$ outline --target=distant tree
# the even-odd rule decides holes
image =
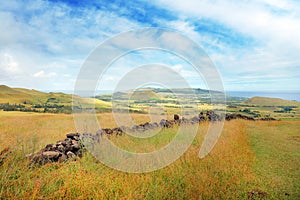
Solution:
[[[289,114],[291,112],[293,108],[288,106],[284,107],[283,108],[284,112],[288,112]]]

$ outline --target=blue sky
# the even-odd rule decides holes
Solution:
[[[134,29],[146,27],[153,27],[166,28],[178,31],[198,43],[205,51],[215,64],[223,80],[225,90],[247,91],[288,90],[299,90],[300,64],[300,2],[287,0],[257,0],[249,1],[215,0],[211,1],[185,0],[121,1],[122,0],[76,1],[20,1],[0,1],[0,84],[4,84],[14,87],[23,87],[41,90],[72,90],[81,66],[91,51],[104,41],[115,35]],[[123,73],[135,66],[150,62],[162,62],[184,76],[192,87],[205,87],[204,83],[193,73],[193,69],[184,62],[176,60],[173,56],[162,53],[140,53],[138,57],[132,55],[121,59],[108,70],[101,81],[99,88],[113,90]]]

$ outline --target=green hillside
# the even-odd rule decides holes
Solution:
[[[39,104],[48,102],[51,103],[56,103],[71,104],[72,100],[72,95],[61,93],[54,93],[52,92],[48,93],[40,92],[40,91],[21,88],[11,88],[7,86],[1,84],[0,89],[0,103],[21,104]]]
[[[90,98],[83,98],[78,96],[74,96],[71,94],[67,94],[59,92],[56,93],[52,92],[47,93],[35,90],[26,89],[22,88],[11,88],[2,84],[0,87],[0,104],[2,105],[2,109],[9,111],[17,110],[18,111],[23,111],[46,112],[58,112],[71,113],[73,97],[78,102],[79,102],[86,107],[92,108],[93,106],[100,111],[107,110],[111,108],[111,103],[103,101],[98,99]]]
[[[245,101],[244,103],[249,105],[264,106],[298,106],[296,107],[300,106],[300,103],[298,102],[287,100],[282,99],[278,98],[260,97],[256,96],[256,97],[251,98]]]

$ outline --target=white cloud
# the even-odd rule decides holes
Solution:
[[[13,56],[7,53],[4,53],[0,58],[0,69],[5,71],[10,74],[15,74],[20,73],[19,63],[13,58]]]
[[[214,20],[226,26],[245,34],[265,39],[270,39],[270,36],[276,38],[283,38],[288,39],[287,36],[291,35],[295,35],[300,32],[299,22],[300,22],[298,17],[297,19],[294,13],[299,10],[299,4],[293,4],[293,6],[285,6],[289,13],[280,15],[274,13],[260,1],[226,1],[222,0],[210,1],[205,1],[191,0],[187,1],[173,0],[158,0],[160,6],[167,5],[170,10],[179,11],[189,17],[193,16],[199,19],[205,18]],[[288,4],[286,0],[282,2],[281,7]]]
[[[42,90],[51,88],[56,89],[63,88],[68,85],[73,87],[73,81],[69,80],[70,77],[76,77],[81,65],[90,52],[105,39],[117,33],[135,28],[140,25],[132,21],[105,10],[97,10],[93,8],[81,8],[75,11],[73,8],[64,3],[56,3],[45,1],[27,1],[25,2],[12,0],[10,1],[0,1],[0,58],[3,53],[9,52],[13,60],[1,59],[0,76],[1,83],[13,86],[33,88]],[[41,78],[51,78],[56,81],[40,83]],[[17,77],[13,72],[22,71]],[[68,76],[58,75],[60,74],[69,74]],[[35,83],[39,80],[39,84]]]
[[[57,74],[54,72],[44,73],[46,72],[42,70],[33,74],[34,77],[43,78],[48,78],[55,77]]]
[[[238,83],[248,82],[252,82],[251,89],[261,90],[261,82],[266,81],[272,82],[273,84],[265,84],[265,89],[284,88],[288,87],[293,88],[297,85],[299,80],[296,76],[300,74],[299,68],[300,64],[300,59],[299,55],[300,49],[300,4],[295,1],[273,1],[269,0],[257,1],[226,1],[222,0],[210,1],[204,1],[190,0],[186,1],[174,0],[159,0],[155,1],[158,6],[167,8],[171,11],[181,16],[181,21],[164,21],[164,23],[182,31],[202,45],[204,45],[206,51],[217,65],[224,78],[224,84],[229,88],[244,90],[244,85]],[[237,40],[232,39],[230,44],[225,44],[212,34],[201,33],[196,31],[194,25],[199,20],[210,20],[211,27],[217,31],[221,26],[226,28],[227,34],[237,34]],[[235,84],[226,81],[232,78],[236,79]],[[236,46],[239,42],[239,39],[246,43]],[[274,84],[275,79],[282,84]],[[246,40],[250,40],[248,45]]]
[[[177,64],[171,67],[171,69],[172,69],[178,73],[179,73],[183,70],[183,66],[179,64]]]
[[[204,47],[206,51],[219,68],[228,87],[243,89],[244,85],[238,83],[249,82],[255,80],[260,81],[264,79],[272,80],[279,79],[284,81],[279,87],[296,85],[298,80],[295,76],[300,74],[299,70],[300,62],[300,4],[295,1],[281,0],[227,1],[223,0],[207,1],[189,0],[185,1],[175,0],[155,0],[156,5],[161,8],[169,9],[172,14],[179,17],[172,18],[164,17],[166,13],[159,13],[153,23],[163,27],[172,28],[186,35]],[[117,12],[89,7],[74,8],[65,3],[38,0],[25,2],[12,0],[0,2],[0,80],[5,84],[40,89],[50,88],[58,89],[72,86],[81,65],[90,52],[106,39],[116,34],[143,26],[152,26],[150,21],[141,22],[130,15],[131,9],[125,8]],[[116,69],[108,70],[106,87],[110,87],[122,74],[132,69],[137,64],[145,64],[155,62],[166,64],[174,67],[174,70],[191,80],[195,77],[193,71],[183,67],[178,67],[183,64],[170,56],[151,54],[131,57],[135,61],[120,61]],[[191,52],[190,47],[166,35],[165,40],[176,47],[181,46],[187,52]],[[119,46],[134,46],[135,36],[118,42]],[[210,30],[198,31],[197,23],[205,21]],[[53,78],[54,82],[47,82],[48,78]],[[153,37],[143,43],[152,42]],[[119,16],[121,12],[125,16]],[[287,82],[288,77],[292,80]]]
[[[250,37],[256,40],[260,45],[264,45],[268,50],[272,50],[275,53],[288,55],[292,53],[295,56],[300,50],[300,19],[299,15],[300,11],[300,4],[294,3],[290,1],[273,1],[265,0],[265,2],[259,1],[226,1],[222,0],[210,1],[202,1],[192,0],[186,1],[174,0],[158,0],[158,5],[162,6],[166,5],[171,11],[176,11],[186,16],[186,18],[191,18],[195,21],[203,19],[209,19],[240,34]],[[192,25],[188,26],[186,22],[171,22],[170,25],[175,27],[184,32],[190,33],[190,35],[195,35]],[[274,8],[282,9],[284,13],[272,12]]]

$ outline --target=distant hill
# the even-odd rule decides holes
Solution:
[[[141,100],[158,99],[162,99],[159,94],[154,91],[150,89],[140,89],[142,90],[137,90],[133,92],[130,92],[129,95],[131,100]]]
[[[245,101],[244,103],[249,105],[266,106],[300,106],[300,103],[295,101],[286,100],[278,98],[260,97],[256,97],[258,96],[254,97],[253,97]]]
[[[18,88],[11,88],[4,85],[0,85],[0,104],[4,104],[8,103],[11,105],[16,104],[20,104],[19,108],[23,107],[30,111],[30,110],[41,111],[46,108],[46,111],[58,111],[58,108],[62,112],[68,111],[69,114],[71,111],[73,96],[72,94],[67,94],[59,92],[50,92],[48,93],[30,89]],[[95,107],[99,109],[106,109],[106,110],[111,108],[111,103],[103,101],[98,99],[90,98],[83,98],[78,96],[74,96],[75,99],[79,101],[86,106],[91,107],[95,104]],[[8,108],[11,109],[11,107]]]
[[[112,96],[122,99],[127,99],[129,98],[135,100],[158,99],[162,100],[165,98],[175,97],[176,96],[180,98],[192,98],[196,96],[201,99],[201,98],[205,98],[210,97],[210,94],[221,94],[221,92],[211,90],[207,90],[198,88],[174,88],[170,89],[164,88],[155,88],[147,87],[145,88],[139,88],[135,90],[131,90],[119,92],[115,92]],[[103,94],[99,94],[96,98],[103,99],[107,99],[105,98],[112,95]]]
[[[42,104],[47,102],[47,101],[51,103],[70,103],[71,105],[72,99],[72,95],[61,93],[51,93],[53,92],[48,93],[40,92],[40,91],[21,88],[11,88],[9,87],[4,85],[0,85],[0,103],[7,103],[14,104],[12,103],[21,104]]]

